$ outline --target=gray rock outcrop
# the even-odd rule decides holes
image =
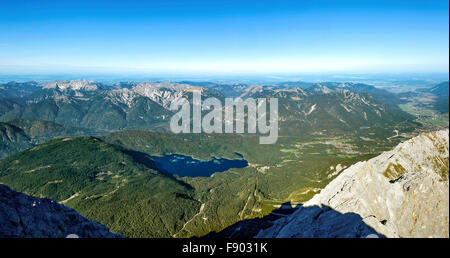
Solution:
[[[425,133],[400,144],[392,150],[385,152],[369,161],[359,162],[345,170],[302,207],[289,216],[276,221],[273,226],[259,232],[256,237],[329,237],[364,236],[365,232],[354,223],[348,223],[342,227],[342,220],[335,220],[324,212],[316,214],[310,214],[308,207],[328,207],[332,210],[344,215],[349,213],[358,214],[364,223],[380,234],[387,237],[449,237],[449,129],[436,132]],[[318,219],[327,222],[322,224]]]
[[[66,206],[60,204],[50,199],[35,198],[25,194],[11,190],[6,186],[0,184],[0,237],[23,238],[118,238],[123,236],[110,232],[108,228],[98,223],[87,219],[74,210]]]

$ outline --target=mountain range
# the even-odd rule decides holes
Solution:
[[[68,81],[9,83],[0,86],[0,183],[34,198],[49,198],[78,212],[87,219],[101,223],[113,231],[127,237],[180,237],[203,236],[212,232],[227,232],[235,237],[247,231],[246,237],[256,235],[261,228],[254,226],[260,223],[265,226],[258,236],[284,237],[338,236],[361,237],[372,234],[382,237],[441,236],[449,233],[435,229],[447,222],[444,217],[431,218],[428,205],[418,206],[414,199],[432,198],[448,209],[448,199],[443,198],[446,183],[448,192],[448,130],[425,134],[407,141],[425,129],[415,116],[399,108],[413,92],[398,95],[367,84],[326,82],[322,83],[288,82],[270,85],[227,84],[208,82],[127,82],[108,84],[85,80]],[[203,98],[215,97],[222,101],[228,97],[255,98],[279,98],[279,139],[275,145],[259,145],[255,134],[172,134],[167,124],[174,113],[169,107],[173,100],[183,96],[192,102],[193,91],[200,91]],[[189,156],[196,163],[213,161],[217,158],[245,159],[249,166],[215,173],[208,177],[180,176],[159,170],[154,158],[173,154]],[[428,88],[426,95],[437,106],[448,88],[448,82]],[[429,195],[411,194],[419,191],[414,185],[436,185],[436,189],[426,191]],[[386,203],[392,202],[397,210],[388,209],[376,200],[376,193]],[[302,219],[315,228],[297,225]],[[282,209],[288,201],[295,209]],[[419,214],[424,217],[407,220]],[[417,223],[426,229],[415,229]],[[337,201],[328,201],[335,195]],[[373,173],[366,173],[368,166]]]
[[[120,88],[123,84],[108,86],[103,84],[85,80],[75,80],[73,81],[57,81],[43,84],[41,90],[34,90],[37,83],[30,83],[33,90],[30,94],[19,99],[6,98],[2,106],[2,113],[0,121],[7,122],[14,119],[31,119],[48,121],[67,126],[95,129],[109,131],[139,129],[162,131],[169,131],[168,122],[174,113],[169,109],[169,105],[175,98],[184,97],[190,99],[190,93],[194,90],[200,90],[204,98],[209,97],[215,97],[222,100],[226,97],[230,97],[229,90],[223,90],[224,85],[218,88],[214,88],[215,84],[206,84],[198,83],[203,86],[179,83],[157,83],[143,82]],[[251,86],[245,87],[240,84],[227,85],[234,90],[231,96],[238,96],[242,98],[275,97],[279,98],[281,133],[309,133],[314,131],[331,130],[357,130],[361,127],[383,127],[397,124],[406,126],[411,125],[413,117],[399,109],[395,104],[401,100],[388,92],[369,85],[348,83],[325,83],[313,85],[307,88],[268,86]],[[324,119],[329,123],[321,123]]]

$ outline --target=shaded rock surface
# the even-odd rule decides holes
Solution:
[[[110,232],[108,228],[96,222],[87,219],[74,210],[66,206],[59,204],[55,201],[48,199],[35,198],[22,193],[13,191],[6,186],[0,184],[0,237],[39,238],[62,238],[66,237],[95,238],[117,238],[122,236],[118,234]]]
[[[449,129],[436,132],[425,133],[400,144],[391,151],[385,152],[369,161],[359,162],[345,170],[302,207],[291,215],[277,220],[272,227],[260,231],[256,237],[343,237],[351,235],[364,235],[359,226],[350,220],[342,221],[343,216],[338,216],[339,220],[333,220],[333,215],[323,211],[319,214],[314,213],[314,209],[305,209],[309,207],[329,207],[333,210],[343,214],[351,213],[358,214],[364,223],[386,237],[449,237]],[[321,219],[328,223],[320,223]]]
[[[292,208],[274,210],[271,214],[262,218],[257,218],[241,221],[219,232],[212,232],[204,237],[207,238],[248,238],[256,236],[261,229],[264,230],[274,225],[279,225],[280,217],[285,218],[294,212],[301,210],[302,217],[301,222],[294,225],[295,231],[295,237],[316,238],[358,238],[373,237],[380,238],[385,237],[378,233],[371,227],[364,223],[360,215],[353,213],[348,213],[342,214],[334,210],[327,206],[310,206],[306,207],[298,205],[294,208],[287,203],[285,204]],[[287,233],[286,237],[293,237],[288,231],[294,232],[292,228],[285,228],[283,233]],[[272,234],[266,237],[274,237]]]

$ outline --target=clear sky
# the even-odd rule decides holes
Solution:
[[[449,51],[449,9],[448,0],[370,1],[359,0],[351,1],[287,1],[283,0],[269,1],[262,0],[254,1],[213,0],[183,1],[101,1],[95,0],[59,1],[44,1],[0,0],[0,70],[4,72],[63,72],[79,70],[121,72],[133,71],[154,72],[213,72],[238,73],[295,72],[429,72],[448,71]]]

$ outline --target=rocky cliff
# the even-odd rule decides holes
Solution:
[[[343,217],[334,215],[335,211],[341,214],[358,214],[366,225],[374,229],[380,234],[387,237],[449,237],[449,129],[441,131],[422,134],[405,142],[400,144],[391,151],[385,152],[371,160],[357,163],[345,170],[318,194],[291,215],[278,220],[270,227],[259,232],[257,237],[327,237],[364,236],[368,229],[353,223],[348,223],[344,227],[340,227],[343,221],[334,219]],[[327,207],[318,209],[311,209],[311,207]]]
[[[96,222],[91,221],[84,217],[74,210],[58,203],[50,199],[45,199],[35,198],[12,190],[5,186],[0,184],[0,237],[27,238],[60,238],[64,237],[81,238],[118,238],[122,235],[110,232],[108,228]]]

